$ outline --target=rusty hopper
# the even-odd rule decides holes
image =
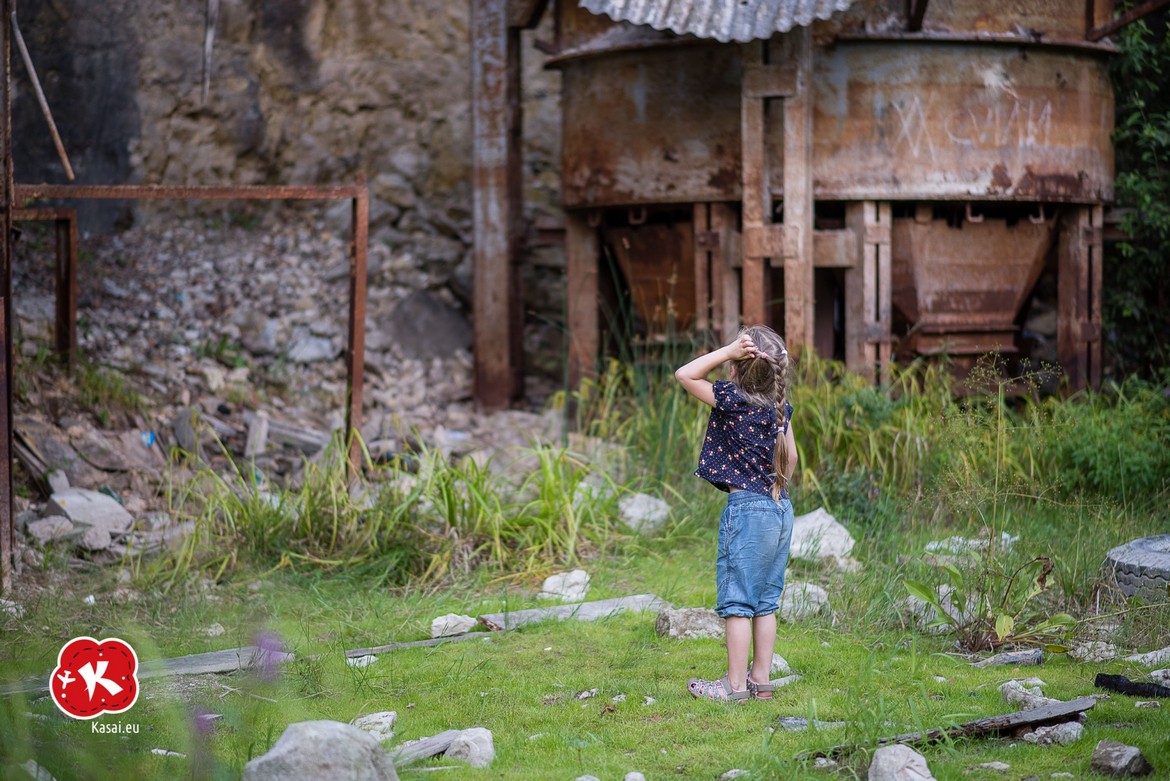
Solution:
[[[556,38],[540,46],[563,75],[563,165],[571,377],[594,371],[606,323],[599,309],[611,276],[627,288],[639,330],[649,338],[674,328],[707,330],[722,338],[742,321],[771,322],[795,345],[843,355],[851,368],[877,378],[886,374],[894,351],[965,354],[1019,349],[1023,311],[1042,273],[1056,278],[1058,355],[1075,388],[1100,381],[1100,280],[1102,208],[1113,198],[1113,94],[1106,68],[1114,48],[1106,36],[1136,15],[1113,19],[1112,3],[1077,0],[967,3],[914,0],[750,0],[739,18],[716,0],[581,0],[552,0]],[[476,276],[477,399],[491,407],[516,395],[513,312],[521,309],[514,267],[519,238],[518,88],[519,29],[535,25],[546,3],[473,0],[476,144]]]

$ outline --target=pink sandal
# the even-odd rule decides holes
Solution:
[[[749,673],[746,679],[747,690],[750,694],[752,699],[767,700],[772,700],[775,687],[770,681],[762,683],[757,683],[752,680]]]
[[[739,691],[733,689],[728,676],[724,675],[721,679],[714,681],[693,678],[688,681],[687,687],[690,694],[696,698],[706,698],[714,701],[729,702],[743,702],[751,697],[750,689]]]

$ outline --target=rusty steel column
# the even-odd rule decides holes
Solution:
[[[791,46],[790,58],[795,67],[795,88],[792,95],[784,100],[784,135],[783,180],[784,222],[791,254],[785,258],[784,269],[785,299],[785,337],[790,349],[798,356],[802,346],[813,344],[815,316],[813,240],[814,218],[814,200],[812,170],[813,129],[812,66],[813,47],[810,27],[799,27],[785,38]]]
[[[13,343],[12,280],[14,185],[12,127],[11,17],[14,10],[14,0],[3,0],[2,19],[3,35],[3,116],[0,120],[0,157],[3,161],[2,210],[0,234],[0,336],[3,342],[0,364],[0,592],[7,593],[12,588],[14,544],[14,512],[12,472],[13,456]]]
[[[479,407],[486,410],[502,409],[522,394],[522,305],[517,260],[521,220],[520,79],[519,29],[509,25],[506,0],[471,0],[473,167],[473,310],[475,375],[474,396]]]
[[[724,203],[712,203],[710,214],[711,230],[718,234],[719,241],[712,255],[711,271],[714,306],[713,321],[723,342],[728,342],[739,329],[741,305],[739,272],[736,267],[741,265],[742,251],[741,233],[738,228],[738,217],[731,205]]]
[[[1099,388],[1101,375],[1101,315],[1100,304],[1103,206],[1071,206],[1062,219],[1058,244],[1058,279],[1057,346],[1059,360],[1069,376],[1070,389]]]
[[[569,387],[574,390],[583,379],[595,377],[598,358],[599,340],[599,296],[598,270],[600,249],[597,229],[589,224],[588,216],[578,211],[570,211],[566,214],[567,318],[568,364]]]
[[[77,215],[75,210],[61,210],[54,222],[56,237],[55,321],[54,337],[56,353],[63,364],[70,372],[74,368],[77,349],[76,325],[77,321],[77,269],[78,235]]]
[[[346,439],[349,446],[350,476],[360,472],[362,447],[359,437],[359,430],[361,425],[364,376],[364,355],[366,304],[368,235],[369,209],[368,192],[364,175],[359,173],[355,183],[360,188],[352,201],[352,236],[350,266],[350,300],[346,360],[347,382]]]
[[[766,139],[767,95],[750,91],[754,79],[749,75],[765,71],[767,42],[754,41],[741,47],[744,76],[741,94],[742,184],[742,215],[746,244],[741,273],[742,283],[742,317],[744,324],[767,324],[769,289],[768,259],[775,250],[774,242],[768,241],[774,234],[771,218],[772,204]]]

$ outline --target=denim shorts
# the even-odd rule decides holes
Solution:
[[[775,613],[784,584],[793,526],[793,508],[787,496],[776,502],[767,496],[747,491],[739,491],[730,494],[720,520],[716,574],[717,578],[717,612],[720,616],[757,617]]]

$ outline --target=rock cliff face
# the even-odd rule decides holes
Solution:
[[[367,174],[371,193],[371,242],[385,242],[410,255],[431,279],[446,279],[458,295],[470,280],[471,143],[469,64],[469,3],[410,0],[219,0],[206,103],[202,97],[205,24],[210,3],[167,0],[23,0],[19,20],[80,182],[98,183],[155,182],[186,184],[318,183],[348,181],[359,171]],[[559,212],[560,75],[546,70],[525,33],[525,207],[530,218]],[[14,133],[18,181],[65,181],[21,63],[15,63]],[[83,205],[83,230],[106,233],[133,220],[140,222],[187,213],[189,205],[104,202]],[[548,288],[550,275],[560,277],[555,258],[550,272],[547,247],[537,262],[527,264],[528,283]],[[235,203],[203,207],[236,217],[251,206]],[[535,35],[551,38],[551,18]],[[550,307],[544,291],[535,299]]]

